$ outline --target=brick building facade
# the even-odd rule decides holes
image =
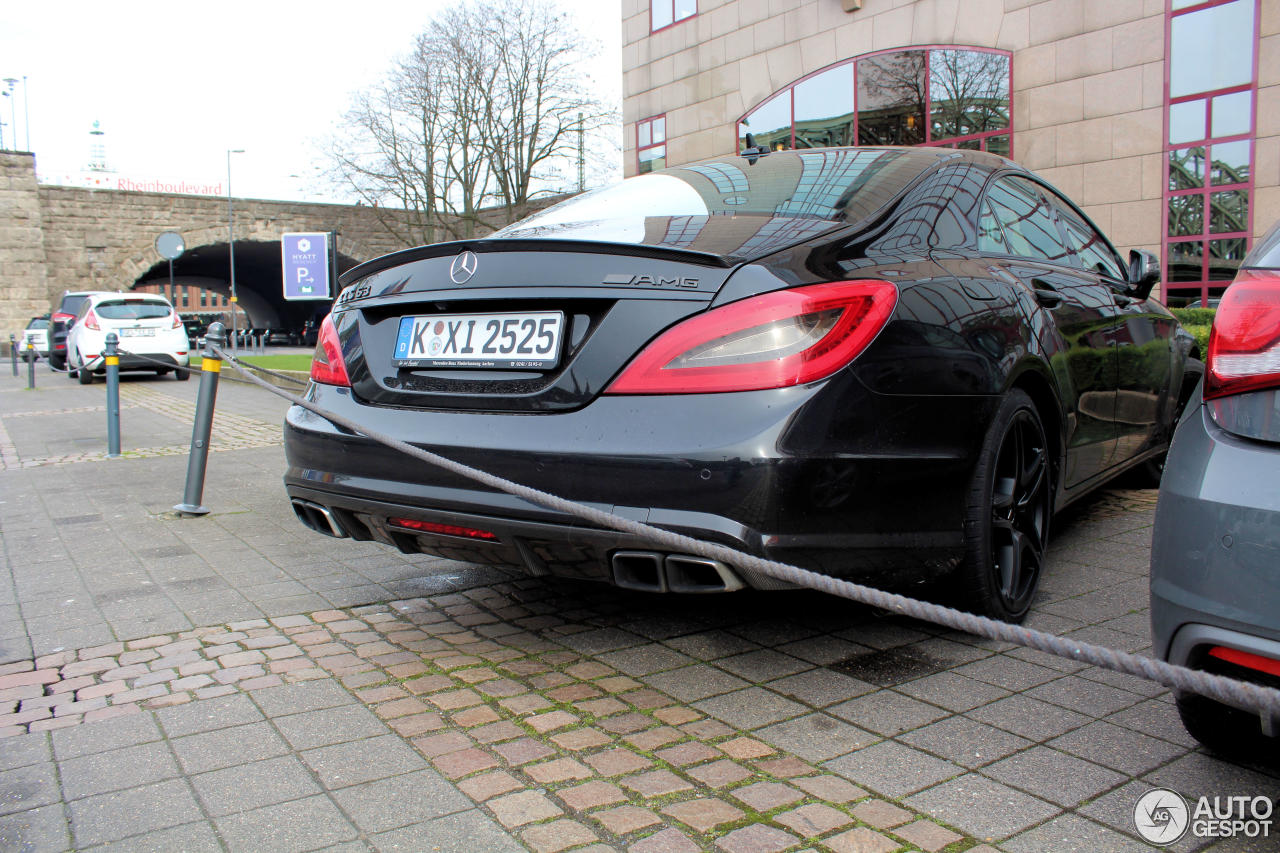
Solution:
[[[1280,0],[682,0],[623,0],[623,53],[625,170],[628,175],[656,166],[681,164],[734,151],[747,131],[776,148],[865,143],[961,145],[1005,154],[1042,175],[1078,202],[1122,251],[1138,247],[1160,253],[1165,272],[1164,295],[1171,304],[1215,295],[1226,282],[1248,245],[1280,216]]]

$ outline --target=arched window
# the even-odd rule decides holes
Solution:
[[[743,116],[737,125],[740,148],[749,131],[757,144],[780,150],[852,145],[927,145],[976,149],[1009,156],[1011,151],[1010,54],[1004,51],[954,47],[919,47],[874,53],[833,64],[784,88]]]

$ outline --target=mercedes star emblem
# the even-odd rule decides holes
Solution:
[[[455,257],[450,267],[450,277],[455,284],[462,284],[469,280],[474,274],[477,268],[478,262],[477,256],[472,251],[465,251]]]

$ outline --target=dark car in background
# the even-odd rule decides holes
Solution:
[[[950,598],[971,610],[1018,621],[1037,591],[1053,512],[1115,476],[1163,454],[1184,398],[1192,340],[1149,294],[1159,275],[1153,256],[1134,252],[1128,265],[1077,206],[1034,175],[996,155],[930,147],[745,152],[637,177],[562,203],[484,239],[426,246],[375,259],[346,273],[336,307],[321,327],[308,395],[317,404],[388,434],[504,477],[659,526],[833,575]],[[322,533],[384,542],[403,549],[658,592],[708,592],[787,586],[749,569],[664,550],[635,537],[590,525],[412,460],[295,406],[286,417],[287,489],[301,521]]]
[[[50,323],[52,330],[52,346],[49,359],[52,367],[59,370],[65,369],[67,360],[66,342],[68,333],[85,302],[89,297],[105,291],[64,291],[56,308],[51,312]]]
[[[1197,394],[1177,429],[1160,486],[1151,557],[1151,615],[1155,652],[1167,661],[1280,688],[1280,227],[1277,223],[1251,250],[1219,304],[1210,336],[1202,394]],[[1280,758],[1280,717],[1270,719],[1190,693],[1176,697],[1179,711],[1187,730],[1205,745],[1232,753]]]

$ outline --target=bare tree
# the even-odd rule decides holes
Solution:
[[[566,18],[543,0],[505,6],[490,0],[470,0],[442,12],[416,40],[413,50],[397,62],[380,88],[357,95],[331,148],[331,176],[355,192],[362,202],[378,208],[395,207],[412,211],[408,227],[402,218],[383,217],[386,227],[409,244],[468,238],[515,220],[541,195],[562,193],[573,188],[565,176],[576,171],[579,131],[598,138],[617,122],[616,115],[580,83],[583,39]],[[591,150],[609,147],[592,143]]]

